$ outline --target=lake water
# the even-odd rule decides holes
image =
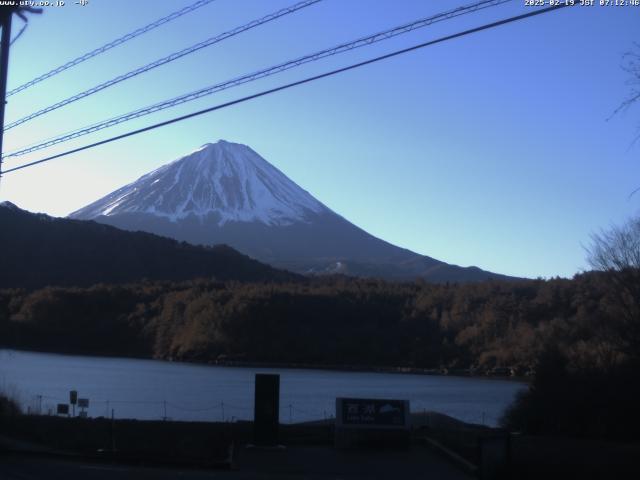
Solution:
[[[238,419],[252,419],[254,374],[259,373],[279,373],[281,377],[281,422],[286,423],[328,418],[335,415],[335,397],[343,397],[408,399],[413,412],[436,411],[465,421],[496,425],[502,413],[525,384],[512,381],[477,378],[315,370],[208,366],[148,360],[61,355],[28,352],[0,349],[0,389],[18,398],[25,410],[46,413],[58,403],[68,403],[70,390],[78,390],[80,398],[90,399],[88,415],[94,417],[110,415],[112,409],[116,418],[158,419],[165,417],[176,420],[231,421]]]

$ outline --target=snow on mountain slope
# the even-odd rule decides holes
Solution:
[[[329,209],[247,146],[221,140],[214,144],[207,144],[194,152],[155,170],[70,215],[74,219],[95,221],[129,231],[144,231],[197,245],[226,244],[249,256],[271,265],[301,273],[339,273],[367,277],[382,277],[395,280],[412,280],[419,277],[434,281],[480,281],[501,276],[472,267],[465,268],[443,262],[391,244],[370,234]]]
[[[83,219],[104,216],[108,217],[125,213],[145,213],[175,221],[191,216],[202,217],[213,216],[221,226],[230,221],[243,222],[259,222],[269,225],[288,225],[295,222],[304,221],[309,213],[322,213],[330,210],[290,180],[280,171],[247,146],[221,140],[214,144],[206,144],[194,152],[149,173],[103,198],[71,214],[71,218]]]

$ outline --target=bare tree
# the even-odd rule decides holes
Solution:
[[[632,356],[640,355],[638,349],[640,345],[640,217],[634,217],[621,226],[616,226],[591,236],[592,244],[587,250],[587,261],[593,269],[604,272],[609,290],[609,297],[612,301],[610,307],[616,318],[616,326],[622,341],[621,349]]]
[[[596,270],[622,272],[628,269],[640,269],[640,217],[629,219],[623,226],[615,226],[608,230],[592,235],[592,244],[588,249],[588,261],[591,267]]]
[[[629,85],[629,92],[627,96],[614,111],[610,118],[618,114],[627,110],[637,103],[640,103],[640,43],[635,43],[632,49],[623,55],[622,69],[628,73],[629,77],[626,83]],[[638,127],[639,133],[634,142],[640,138],[640,124]]]
[[[634,43],[633,49],[623,55],[623,62],[622,69],[630,75],[627,83],[630,87],[630,91],[627,97],[614,112],[613,115],[627,109],[635,103],[640,101],[640,43]]]

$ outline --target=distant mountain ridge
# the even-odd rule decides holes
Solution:
[[[248,146],[222,140],[214,144],[207,144],[195,151],[155,170],[70,215],[72,219],[93,220],[127,230],[141,230],[195,244],[209,245],[225,243],[258,260],[303,274],[341,273],[350,275],[380,277],[395,280],[413,280],[419,278],[437,282],[461,282],[511,278],[472,267],[459,267],[393,245],[369,234],[334,212],[297,185]]]
[[[148,233],[123,231],[107,225],[91,222],[56,218],[43,214],[35,214],[22,210],[10,202],[2,202],[0,209],[0,288],[38,288],[50,285],[61,286],[85,286],[101,283],[123,283],[144,280],[165,280],[178,281],[199,278],[245,281],[292,281],[303,278],[294,274],[267,266],[240,253],[225,245],[209,247],[194,246]]]

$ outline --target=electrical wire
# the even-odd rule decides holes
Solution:
[[[28,24],[29,23],[25,22],[18,33],[10,42],[10,46],[12,46],[23,34],[26,30],[28,26]]]
[[[8,169],[5,173],[13,172],[92,148],[119,140],[181,121],[238,104],[297,86],[335,75],[397,56],[443,42],[475,33],[543,14],[577,4],[563,3],[497,21],[419,44],[344,67],[273,88],[254,94],[188,114],[158,123],[93,143]]]
[[[139,36],[208,4],[216,0],[199,0],[194,3],[157,20],[147,25],[114,40],[106,44],[80,56],[33,79],[13,89],[6,94],[7,97],[11,96],[32,86],[56,75],[81,63]]]
[[[45,114],[58,109],[101,91],[156,68],[171,62],[249,30],[318,3],[323,0],[305,0],[295,4],[218,35],[209,38],[203,41],[159,59],[155,61],[113,78],[58,102],[28,115],[6,125],[5,131]]]
[[[185,407],[181,406],[168,402],[167,401],[166,405],[174,409],[182,411],[191,412],[200,412],[209,411],[221,408],[223,405],[222,401],[211,406],[205,407],[194,408],[190,407]]]
[[[109,119],[91,125],[37,144],[7,153],[3,158],[17,157],[89,134],[153,113],[185,103],[231,88],[279,73],[318,60],[395,37],[433,24],[442,21],[447,20],[512,1],[514,0],[484,0],[473,4],[461,7],[399,26],[310,54],[264,69],[248,74],[161,102]]]

